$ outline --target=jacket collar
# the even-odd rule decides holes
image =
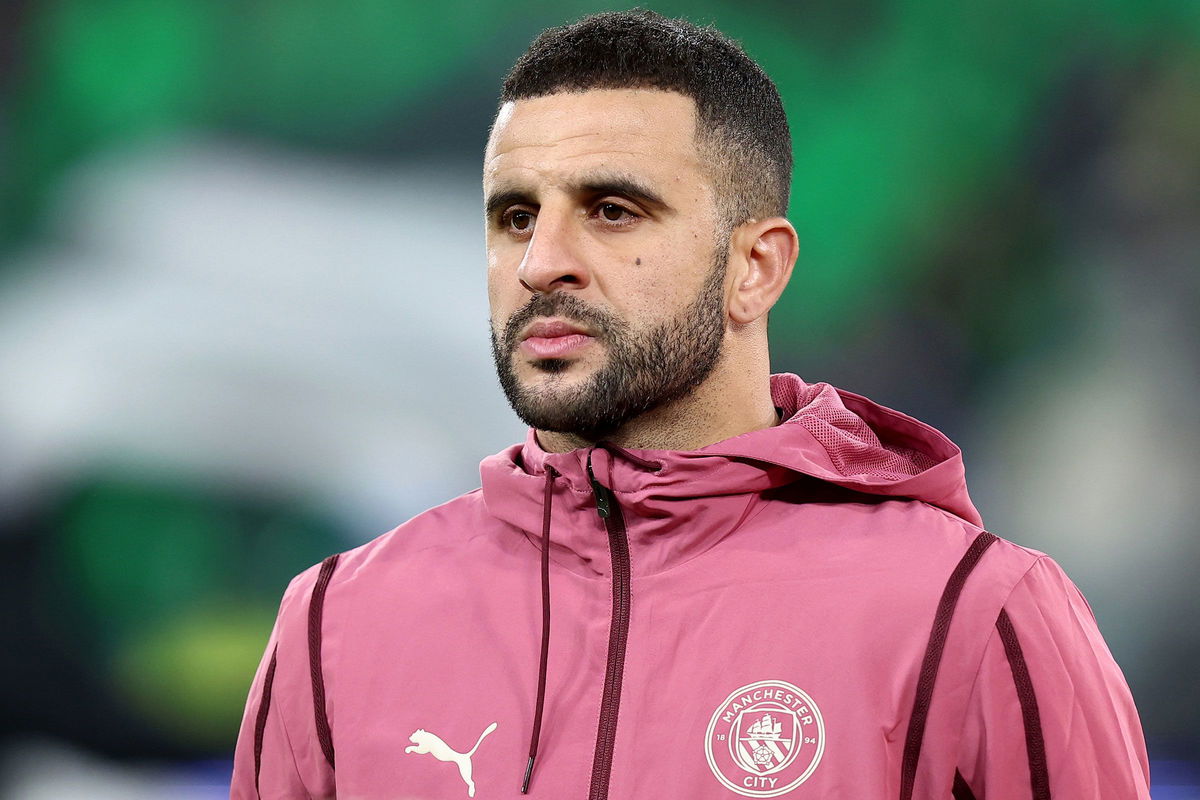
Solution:
[[[736,531],[754,512],[767,490],[812,479],[859,493],[924,500],[977,525],[982,523],[967,494],[960,450],[946,436],[921,422],[824,383],[807,384],[793,374],[772,375],[772,396],[784,419],[778,426],[746,433],[694,451],[631,450],[626,452],[598,446],[557,454],[544,452],[531,429],[524,441],[481,462],[482,493],[490,514],[536,542],[541,528],[547,467],[557,472],[552,491],[551,559],[585,576],[609,575],[608,535],[597,511],[587,469],[589,458],[595,478],[614,492],[625,519],[634,577],[650,575],[687,561]]]

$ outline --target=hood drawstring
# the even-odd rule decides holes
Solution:
[[[541,565],[542,612],[542,632],[538,683],[534,719],[528,760],[521,789],[521,794],[527,794],[537,753],[543,714],[547,673],[550,630],[550,596],[549,563],[550,532],[553,490],[553,483],[558,474],[552,467],[547,466],[545,470],[546,478],[543,503],[543,517]]]

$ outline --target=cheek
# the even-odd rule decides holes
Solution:
[[[511,293],[511,279],[508,275],[498,264],[493,254],[489,252],[486,276],[488,302],[494,313],[498,307],[502,305],[504,296]]]
[[[493,237],[489,234],[486,241],[486,274],[489,296],[495,296],[515,287],[519,289],[520,285],[517,275],[525,252],[524,246],[516,246],[503,238],[493,241]]]
[[[490,314],[490,319],[493,329],[501,332],[509,319],[530,297],[511,276],[507,271],[488,269],[487,291]]]
[[[622,275],[627,291],[625,304],[630,312],[643,314],[653,319],[688,304],[699,290],[711,267],[711,253],[705,252],[689,238],[685,240],[667,243],[660,247],[640,249],[630,260]]]

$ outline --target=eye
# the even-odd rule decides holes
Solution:
[[[511,231],[518,233],[522,233],[530,231],[534,224],[536,217],[534,213],[528,210],[520,209],[516,209],[506,213],[503,218],[503,224],[508,227]]]
[[[639,216],[623,206],[616,203],[608,202],[604,202],[596,207],[596,212],[605,222],[629,224]]]

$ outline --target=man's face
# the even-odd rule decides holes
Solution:
[[[726,322],[724,278],[728,239],[719,221],[711,185],[694,142],[695,108],[690,97],[654,90],[596,90],[579,93],[563,93],[511,103],[501,108],[488,145],[484,167],[489,291],[494,356],[503,389],[520,418],[537,429],[576,434],[591,440],[602,438],[638,415],[686,396],[705,379],[719,360]]]

